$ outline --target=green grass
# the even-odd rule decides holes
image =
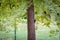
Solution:
[[[36,33],[36,40],[59,40],[59,32],[57,35],[50,37],[49,36],[49,28],[39,27],[38,28],[36,31],[35,29]],[[20,25],[19,28],[16,33],[17,33],[16,37],[17,35],[17,40],[27,40],[27,25],[23,23],[24,24],[18,24]],[[13,38],[14,40],[14,32],[10,33],[2,33],[1,31],[0,36],[0,38]]]

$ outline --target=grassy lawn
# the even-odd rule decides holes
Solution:
[[[49,36],[49,28],[41,27],[39,26],[37,30],[35,30],[36,32],[36,40],[59,40],[59,32],[57,35],[50,37]],[[25,23],[21,24],[22,23],[18,24],[21,25],[17,27],[19,27],[17,31],[17,35],[15,36],[17,36],[17,40],[27,40],[27,25]],[[14,40],[14,32],[10,33],[4,33],[0,32],[0,38],[12,38],[12,40]]]

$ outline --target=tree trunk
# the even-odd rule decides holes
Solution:
[[[14,40],[16,40],[16,28],[15,26],[14,35]]]
[[[34,5],[33,4],[27,9],[27,13],[28,19],[27,18],[28,21],[28,40],[35,40],[35,28],[34,17]]]

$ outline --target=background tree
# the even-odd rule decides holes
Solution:
[[[35,28],[34,17],[34,7],[33,0],[31,0],[31,4],[32,3],[28,8],[27,10],[27,14],[28,20],[27,18],[28,22],[27,26],[28,24],[28,26],[27,30],[28,28],[28,40],[36,40],[35,37]]]

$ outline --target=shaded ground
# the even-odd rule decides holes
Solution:
[[[15,39],[9,38],[0,38],[0,40],[13,40]]]
[[[49,36],[49,28],[39,26],[37,30],[36,31],[36,39],[39,40],[59,40],[59,33],[57,33],[57,35],[50,37]],[[25,23],[21,24],[22,23],[18,24],[21,25],[17,27],[19,27],[17,31],[17,40],[27,40],[27,25]],[[2,38],[4,40],[14,40],[14,32],[10,33],[0,33],[0,40]]]

